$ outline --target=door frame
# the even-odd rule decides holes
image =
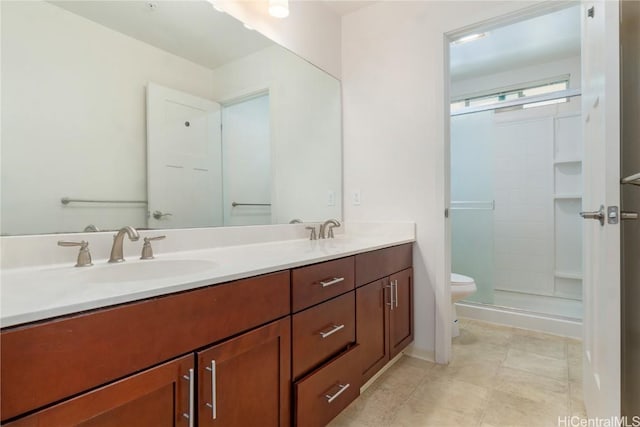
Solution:
[[[450,43],[459,38],[476,33],[489,31],[493,29],[561,10],[576,4],[574,1],[546,1],[533,5],[524,7],[513,12],[500,15],[466,26],[443,33],[443,53],[444,57],[443,90],[443,114],[444,143],[442,157],[441,194],[439,204],[445,216],[444,221],[444,252],[438,255],[438,261],[436,265],[436,282],[442,284],[439,288],[442,292],[436,292],[435,339],[435,358],[437,363],[449,363],[452,359],[452,348],[451,337],[452,324],[450,280],[452,253],[452,242],[450,214],[451,188],[451,175],[450,92]]]

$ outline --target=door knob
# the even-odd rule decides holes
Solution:
[[[152,216],[157,220],[159,220],[166,216],[172,216],[172,214],[170,213],[163,213],[160,211],[157,210],[153,212]]]
[[[604,207],[605,206],[601,205],[599,211],[588,211],[580,212],[580,216],[585,219],[594,219],[599,221],[602,227],[603,225],[604,227],[605,215],[604,211]]]

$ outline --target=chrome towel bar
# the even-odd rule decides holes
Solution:
[[[128,204],[136,204],[138,203],[143,204],[147,204],[147,200],[105,200],[83,199],[75,199],[67,197],[60,198],[63,205],[67,205],[71,203],[105,203]]]

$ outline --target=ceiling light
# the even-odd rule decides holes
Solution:
[[[269,14],[274,17],[279,18],[286,18],[289,14],[289,9],[288,0],[269,0]]]
[[[452,42],[452,44],[460,44],[467,43],[473,41],[478,40],[487,36],[489,34],[485,33],[475,33],[477,34],[473,34],[465,36],[464,36]]]

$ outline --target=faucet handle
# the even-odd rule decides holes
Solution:
[[[304,228],[311,231],[309,240],[317,240],[316,231],[316,230],[315,226],[308,226]]]
[[[89,249],[89,242],[82,240],[81,242],[65,241],[58,241],[58,246],[67,247],[71,247],[80,246],[80,248],[75,267],[84,267],[93,266],[91,256]]]
[[[144,242],[140,259],[144,260],[149,259],[154,259],[153,252],[150,241],[151,242],[152,241],[165,239],[167,235],[159,235],[161,236],[148,237],[144,237]]]

